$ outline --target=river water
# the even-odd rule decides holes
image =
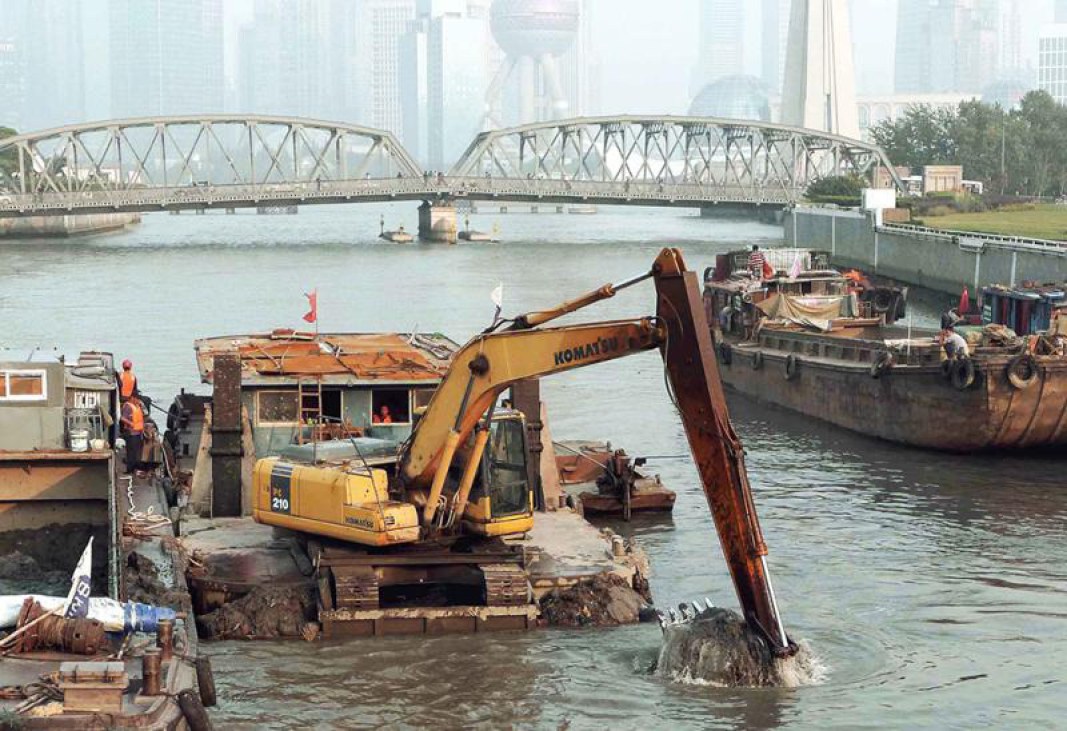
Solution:
[[[808,640],[826,668],[823,684],[799,689],[746,691],[674,684],[647,672],[659,649],[659,628],[648,625],[620,629],[320,643],[224,643],[210,646],[221,700],[213,715],[219,728],[589,728],[1062,728],[1067,707],[1067,457],[956,457],[900,448],[731,396],[731,413],[744,443],[782,613],[792,637]],[[0,244],[0,347],[101,348],[135,360],[144,390],[166,403],[179,387],[197,388],[193,338],[298,325],[306,305],[301,293],[318,287],[323,331],[439,330],[462,342],[491,319],[490,291],[502,281],[508,314],[547,305],[645,270],[663,245],[679,245],[696,271],[714,263],[714,255],[743,244],[781,240],[775,227],[704,220],[688,212],[627,210],[591,215],[478,215],[477,228],[500,226],[500,245],[398,246],[377,241],[378,217],[415,229],[413,206],[304,208],[298,216],[153,215],[132,231],[73,241]],[[649,466],[680,494],[673,519],[638,519],[624,530],[638,537],[652,559],[652,590],[661,606],[706,596],[725,607],[737,607],[695,471],[688,459],[683,431],[668,401],[659,356],[648,354],[546,380],[544,390],[555,438],[606,438],[634,453],[655,455]],[[652,312],[650,284],[587,311],[597,319]],[[916,324],[932,324],[944,297],[918,297]]]

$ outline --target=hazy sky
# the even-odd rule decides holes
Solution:
[[[601,101],[604,113],[685,113],[694,94],[691,84],[697,59],[700,0],[594,0],[593,45],[601,67]],[[860,94],[887,94],[892,92],[897,0],[855,0],[852,4],[854,15],[852,25],[858,90]],[[1035,63],[1037,37],[1040,25],[1050,20],[1052,0],[1021,0],[1024,20],[1025,55]],[[227,65],[229,74],[235,65],[236,33],[241,24],[251,19],[253,0],[225,0],[227,32]],[[745,71],[760,74],[759,22],[746,30]],[[738,0],[758,9],[760,0]]]

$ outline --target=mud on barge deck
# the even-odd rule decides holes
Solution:
[[[484,549],[484,563],[490,572],[509,565],[516,570],[508,575],[486,577],[490,592],[496,579],[504,599],[489,605],[485,602],[450,603],[432,591],[411,602],[395,596],[369,607],[356,576],[360,563],[357,557],[345,562],[343,548],[316,545],[245,518],[190,518],[182,521],[182,546],[192,560],[189,581],[200,630],[206,638],[260,638],[277,637],[330,638],[408,634],[442,634],[531,629],[551,621],[539,609],[546,597],[564,594],[579,585],[603,585],[604,604],[624,596],[592,623],[618,624],[636,621],[647,592],[648,561],[641,549],[594,527],[570,509],[536,514],[534,530],[525,536]],[[326,575],[317,564],[328,559],[333,575]],[[437,554],[437,560],[447,564],[447,555]],[[461,561],[467,567],[472,561],[468,554]]]

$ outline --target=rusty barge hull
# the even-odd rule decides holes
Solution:
[[[760,345],[734,344],[730,365],[720,368],[725,385],[738,392],[869,436],[911,446],[958,453],[1062,447],[1067,445],[1067,358],[1035,358],[1039,375],[1027,389],[1014,388],[1005,374],[1013,356],[975,356],[978,377],[971,389],[957,390],[942,373],[939,364],[897,366],[875,379],[871,374],[871,362],[849,362],[825,356],[827,346],[813,339],[803,352]],[[798,366],[791,380],[786,374],[786,363],[791,354]],[[820,349],[820,355],[810,355],[812,349]],[[789,347],[796,341],[776,343]],[[762,355],[761,368],[753,364],[759,360]]]

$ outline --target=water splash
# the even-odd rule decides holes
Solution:
[[[710,606],[686,621],[664,624],[662,644],[656,666],[656,674],[676,682],[723,687],[796,687],[821,683],[827,670],[806,642],[800,642],[796,655],[788,658],[776,658],[766,643],[735,612]]]

